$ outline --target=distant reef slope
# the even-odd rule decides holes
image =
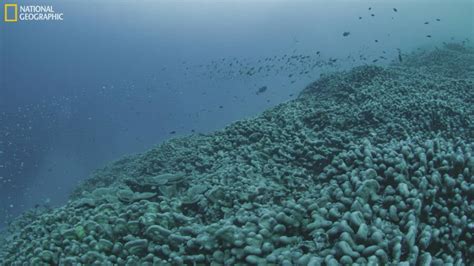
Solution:
[[[30,211],[13,222],[4,238],[0,254],[0,264],[52,264],[73,265],[81,264],[155,265],[235,265],[242,264],[265,265],[326,265],[366,263],[383,264],[405,262],[411,265],[444,265],[448,263],[474,264],[474,256],[474,49],[457,44],[447,44],[442,48],[405,55],[402,62],[385,68],[376,66],[361,66],[348,71],[324,76],[304,89],[298,98],[270,109],[254,119],[242,120],[212,134],[190,136],[170,140],[143,154],[124,158],[98,171],[75,190],[69,202],[63,207],[38,213]]]

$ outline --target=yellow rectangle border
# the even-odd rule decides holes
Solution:
[[[16,4],[5,4],[4,7],[4,21],[7,22],[17,22],[18,18],[18,5]],[[14,19],[8,19],[8,8],[10,7],[14,7],[14,12],[15,14]]]

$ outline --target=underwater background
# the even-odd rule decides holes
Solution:
[[[2,23],[0,30],[0,224],[3,231],[0,243],[0,263],[38,263],[70,265],[100,263],[125,264],[264,264],[301,265],[402,262],[443,264],[453,262],[472,263],[474,173],[473,145],[474,11],[473,1],[220,1],[41,1],[64,13],[65,21]],[[38,1],[21,1],[35,6]]]

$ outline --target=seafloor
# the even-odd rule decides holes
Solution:
[[[99,171],[77,188],[66,206],[50,210],[28,212],[13,222],[3,239],[0,254],[0,265],[31,265],[50,264],[73,265],[184,265],[297,265],[380,264],[401,263],[405,265],[474,265],[474,49],[457,44],[449,44],[434,50],[416,52],[403,58],[403,62],[386,67],[370,66],[357,67],[349,71],[325,76],[305,88],[297,99],[277,106],[252,119],[240,121],[210,135],[195,135],[171,140],[141,155],[128,157],[113,163]]]

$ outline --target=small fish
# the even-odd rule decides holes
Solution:
[[[436,20],[437,21],[441,21],[438,17]]]
[[[267,90],[267,86],[263,86],[261,87],[257,90],[256,95],[258,95],[265,92]]]
[[[369,12],[372,8],[370,7],[368,8]]]
[[[223,109],[223,106],[221,105],[220,104],[219,109]]]
[[[377,42],[375,43],[378,43],[378,40],[377,39],[373,41]]]
[[[176,134],[176,131],[172,131],[170,132],[168,133],[172,135]]]
[[[375,63],[379,60],[377,59],[372,60],[373,63]]]
[[[425,25],[429,24],[429,22],[424,22]]]
[[[431,38],[433,36],[429,35],[426,35],[427,38]]]
[[[397,8],[393,8],[393,10],[394,12],[398,12]]]
[[[363,17],[359,16],[359,20],[363,19],[361,18]]]
[[[343,35],[343,37],[346,37],[350,35],[350,32],[344,32]]]
[[[376,14],[371,14],[372,17],[376,16],[374,15]]]

